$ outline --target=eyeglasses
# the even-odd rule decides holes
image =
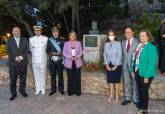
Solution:
[[[124,32],[127,33],[134,33],[132,32]]]

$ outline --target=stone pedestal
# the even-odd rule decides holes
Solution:
[[[107,36],[105,35],[84,35],[83,38],[83,50],[84,48],[83,53],[83,60],[88,63],[97,62],[102,58],[103,51],[103,47],[106,40],[107,40]]]
[[[81,82],[82,84],[82,93],[90,93],[95,94],[108,95],[109,88],[106,82],[106,75],[104,73],[100,72],[82,72]],[[149,92],[150,98],[157,99],[165,99],[165,77],[162,77],[158,76],[152,83],[150,89],[150,94]],[[7,85],[9,84],[9,80],[8,67],[5,65],[1,66],[0,67],[0,84]],[[31,69],[32,68],[28,67],[27,83],[27,87],[31,89],[34,89],[34,82],[32,74]],[[46,80],[47,89],[50,89],[50,76],[48,71],[47,74],[47,82]],[[65,91],[67,88],[67,78],[66,71],[64,71],[64,79]],[[120,96],[123,96],[123,83],[120,83]],[[19,82],[18,85],[19,87]]]

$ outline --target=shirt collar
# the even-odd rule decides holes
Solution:
[[[59,41],[59,37],[52,37],[57,41]]]
[[[131,44],[134,38],[133,36],[130,40],[130,44]],[[126,43],[128,43],[128,38],[127,41]]]
[[[34,35],[37,37],[41,37],[43,35],[36,36],[38,35]]]
[[[20,36],[18,39],[15,35],[14,38],[16,40],[20,40]]]
[[[131,43],[134,38],[133,36],[130,40]],[[128,41],[128,40],[127,39],[127,41]]]
[[[143,44],[145,45],[149,43],[147,42],[145,43]]]
[[[53,35],[53,38],[58,39],[58,37],[54,37]]]

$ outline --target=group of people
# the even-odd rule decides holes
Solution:
[[[64,65],[67,70],[68,79],[68,83],[67,94],[70,96],[75,94],[78,96],[82,95],[81,94],[81,73],[82,59],[81,61],[82,53],[82,47],[80,42],[76,40],[77,38],[76,32],[72,31],[69,34],[69,41],[65,42],[64,38],[60,37],[59,34],[59,28],[57,27],[53,27],[52,30],[52,37],[50,38],[47,37],[42,35],[42,27],[40,26],[35,26],[33,27],[35,35],[35,36],[29,38],[29,44],[27,39],[21,36],[21,31],[19,27],[14,27],[12,30],[13,37],[9,38],[7,41],[7,47],[9,70],[10,84],[10,88],[11,96],[9,100],[13,100],[17,97],[17,93],[16,88],[17,78],[19,77],[20,81],[20,85],[19,90],[20,94],[24,97],[28,97],[28,95],[25,90],[26,82],[27,68],[29,52],[31,52],[32,69],[33,77],[34,75],[35,87],[36,91],[35,92],[36,95],[40,93],[45,94],[45,89],[46,82],[45,84],[47,66],[49,66],[49,68],[51,79],[51,90],[49,94],[50,96],[54,94],[57,90],[63,95],[65,94],[64,89],[63,73]],[[56,74],[58,74],[58,85],[57,87],[56,80]],[[49,61],[48,64],[50,65],[47,65],[47,60]]]
[[[27,68],[29,51],[31,52],[32,70],[35,82],[35,87],[36,89],[35,94],[45,94],[45,82],[47,66],[47,61],[49,65],[48,65],[51,78],[51,90],[49,94],[50,96],[54,94],[57,90],[63,95],[65,94],[64,89],[63,72],[64,66],[67,71],[67,94],[70,96],[75,94],[80,97],[81,93],[81,68],[83,64],[81,58],[83,54],[82,47],[80,42],[76,40],[77,38],[76,32],[72,31],[69,34],[69,41],[67,41],[59,35],[60,32],[58,27],[52,27],[52,37],[48,38],[48,37],[42,35],[42,27],[38,26],[33,27],[35,35],[28,40],[21,36],[21,31],[19,27],[14,27],[12,30],[13,36],[7,40],[7,49],[9,60],[9,67],[10,87],[11,95],[10,100],[14,100],[17,96],[16,85],[18,76],[20,80],[20,84],[19,91],[23,97],[27,97],[28,95],[25,90],[26,82]],[[119,84],[121,81],[121,76],[123,73],[124,85],[124,100],[121,105],[126,105],[131,102],[131,98],[136,107],[140,110],[137,114],[147,114],[149,95],[149,88],[152,81],[156,76],[157,52],[156,46],[152,42],[152,36],[150,32],[146,30],[141,30],[139,33],[138,38],[134,38],[134,31],[132,27],[128,26],[124,28],[124,37],[127,39],[122,42],[117,41],[117,34],[113,29],[109,30],[108,35],[108,41],[105,43],[103,55],[104,59],[104,64],[106,68],[107,72],[107,80],[109,87],[109,95],[108,102],[112,102],[119,103]],[[131,86],[133,82],[133,97],[131,94]],[[58,74],[58,87],[56,80]]]
[[[146,30],[141,30],[139,33],[139,39],[135,38],[133,28],[132,28],[128,26],[124,28],[124,35],[126,39],[122,43],[118,41],[117,40],[117,35],[115,31],[114,30],[110,30],[108,34],[108,42],[105,43],[103,57],[104,55],[104,63],[107,70],[107,79],[109,86],[109,96],[108,101],[111,102],[111,101],[116,102],[114,103],[119,102],[119,84],[121,80],[121,74],[123,74],[124,84],[124,100],[121,105],[126,105],[131,102],[131,99],[136,106],[139,110],[140,111],[136,114],[147,114],[149,95],[149,88],[152,81],[156,76],[157,53],[157,51],[156,47],[152,42],[152,36],[150,32]],[[133,96],[131,97],[131,83],[133,83]]]

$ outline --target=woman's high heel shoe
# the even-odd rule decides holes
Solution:
[[[108,102],[112,102],[112,95],[110,95],[108,99]]]

